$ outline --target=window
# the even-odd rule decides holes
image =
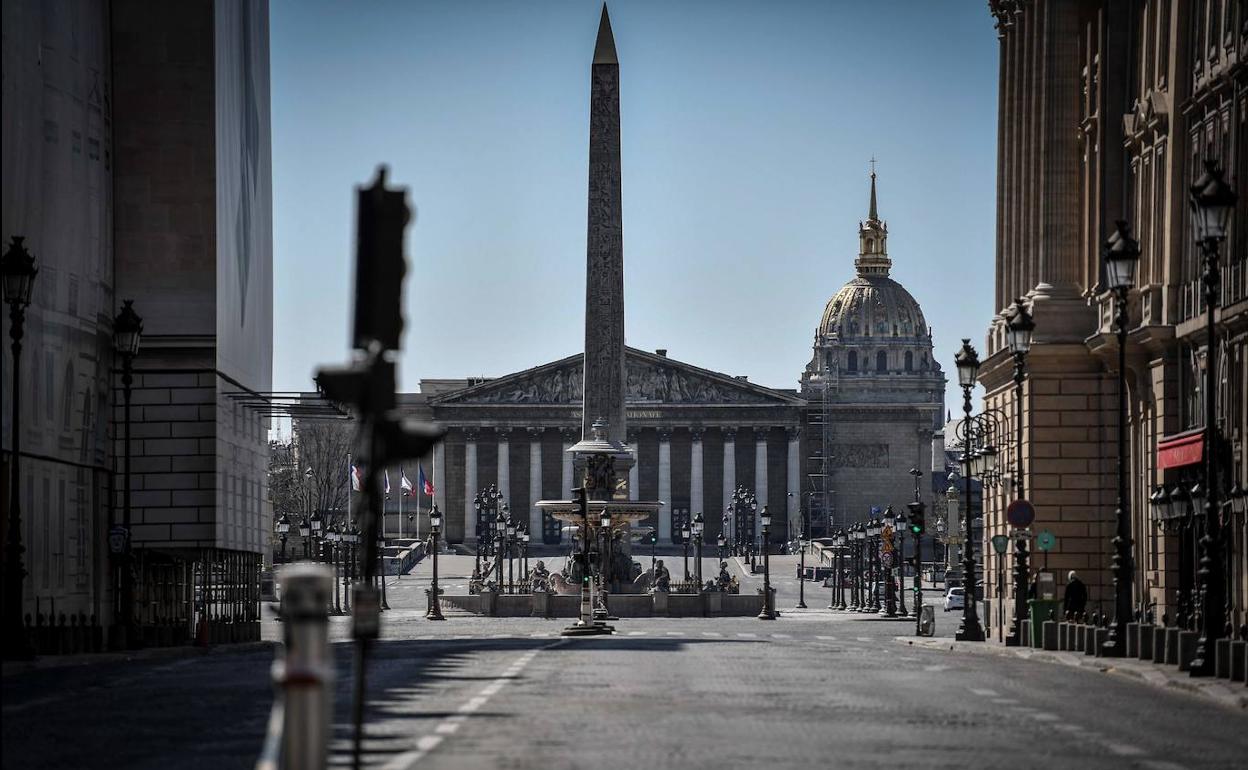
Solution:
[[[874,251],[874,239],[869,237],[868,237],[865,242],[866,243],[865,250],[866,253],[870,253]]]
[[[73,389],[75,379],[72,361],[66,364],[64,379],[62,403],[63,418],[63,431],[72,431],[73,399],[74,394]]]
[[[913,353],[910,351],[906,351],[904,355],[904,368],[907,373],[913,371]]]
[[[856,372],[858,368],[857,355],[856,351],[849,351],[847,358],[847,369],[851,372]]]
[[[876,361],[876,369],[877,373],[883,373],[887,372],[887,356],[886,352],[881,350],[877,352]]]

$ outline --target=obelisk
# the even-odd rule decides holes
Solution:
[[[599,419],[607,420],[607,434],[602,438],[622,445],[626,438],[622,219],[619,95],[619,66],[607,8],[604,2],[591,69],[586,296],[582,433],[582,440],[592,439],[592,424]]]

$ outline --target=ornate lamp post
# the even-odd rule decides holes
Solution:
[[[339,594],[339,574],[341,563],[341,533],[337,524],[332,522],[326,529],[325,538],[327,556],[333,570],[334,595],[332,611],[336,614],[341,614],[341,604]]]
[[[717,553],[719,561],[723,561],[725,557],[726,544],[726,538],[722,531],[717,537]]]
[[[853,524],[847,532],[848,539],[851,544],[849,586],[850,591],[847,611],[856,612],[861,608],[859,600],[861,587],[861,544],[859,539],[860,529],[860,524]]]
[[[701,594],[703,582],[702,577],[702,549],[704,529],[704,520],[701,512],[696,512],[693,522],[692,530],[695,546],[695,573],[696,593]]]
[[[507,521],[500,516],[493,523],[494,532],[495,536],[494,541],[494,547],[495,567],[494,572],[497,590],[500,594],[503,590],[504,584],[502,579],[505,542]]]
[[[977,580],[975,570],[972,518],[969,504],[967,514],[964,518],[963,568],[964,574],[964,586],[967,593],[964,603],[962,621],[954,638],[960,641],[985,641],[985,635],[977,613],[976,592]],[[964,420],[970,422],[972,409],[971,395],[975,385],[980,363],[976,352],[965,337],[961,348],[955,357],[959,383],[963,390],[963,404]],[[971,497],[970,488],[972,455],[968,430],[963,449],[965,495],[969,503]]]
[[[324,560],[324,556],[321,550],[323,521],[319,511],[314,511],[309,520],[309,526],[313,545],[317,550],[317,556],[318,560]]]
[[[890,540],[896,536],[896,515],[891,506],[886,507],[882,521],[881,540],[890,559],[883,567],[883,573],[885,588],[884,606],[881,614],[887,617],[897,617],[896,598],[893,582],[893,565],[896,558],[895,552],[888,551],[887,547],[891,545]]]
[[[763,608],[757,619],[768,620],[776,619],[772,603],[769,570],[769,530],[771,519],[767,506],[764,505],[761,512],[762,538],[762,548],[764,563],[764,597]]]
[[[689,565],[689,548],[691,536],[691,532],[690,523],[686,521],[682,526],[680,532],[681,532],[683,556],[683,579],[686,583],[690,580]]]
[[[798,538],[799,546],[799,597],[795,608],[806,610],[807,606],[804,600],[805,553],[806,547],[804,540],[806,536],[805,529],[805,517],[802,511],[799,510]]]
[[[344,570],[344,589],[343,600],[345,612],[350,613],[351,609],[350,605],[351,595],[350,587],[357,574],[358,545],[360,536],[360,530],[356,524],[352,522],[342,537],[346,547],[346,562]]]
[[[612,559],[611,549],[612,545],[612,519],[609,510],[605,507],[601,510],[599,525],[603,540],[603,544],[601,549],[602,559],[600,570],[601,591],[605,593],[610,588],[612,578],[610,566]]]
[[[477,513],[476,528],[475,569],[477,576],[481,575],[483,548],[488,552],[496,540],[496,524],[498,517],[499,504],[503,496],[493,484],[487,488],[478,492],[474,499],[474,507]],[[490,519],[485,518],[487,513],[491,514]]]
[[[1238,199],[1236,194],[1226,183],[1216,161],[1205,160],[1205,171],[1190,191],[1196,239],[1205,259],[1204,281],[1206,314],[1207,348],[1205,367],[1205,468],[1204,533],[1200,540],[1201,552],[1199,574],[1202,605],[1200,634],[1190,670],[1193,677],[1214,675],[1216,640],[1225,632],[1224,579],[1222,573],[1220,515],[1220,488],[1217,478],[1217,467],[1222,455],[1222,444],[1217,425],[1217,382],[1215,309],[1220,303],[1220,281],[1219,250]]]
[[[530,541],[530,534],[527,529],[522,532],[520,537],[521,541],[522,565],[522,569],[523,579],[527,579],[529,572],[528,550]]]
[[[873,519],[868,525],[868,554],[870,566],[870,577],[869,612],[880,613],[883,603],[879,588],[881,580],[880,547],[882,540],[882,534],[883,526],[879,519]]]
[[[1139,246],[1130,235],[1130,229],[1125,221],[1118,220],[1115,231],[1106,242],[1104,252],[1107,287],[1113,292],[1116,312],[1115,318],[1118,352],[1117,447],[1117,502],[1115,511],[1116,531],[1112,542],[1114,549],[1111,569],[1115,590],[1115,616],[1103,648],[1107,655],[1119,657],[1125,653],[1127,623],[1131,618],[1133,607],[1132,591],[1133,575],[1132,540],[1127,485],[1127,407],[1126,348],[1129,322],[1128,296],[1135,283],[1135,275],[1140,256]],[[1023,600],[1017,593],[1021,590],[1019,568],[1016,561],[1015,577],[1016,607],[1013,634],[1017,634],[1020,628]],[[1022,574],[1025,579],[1025,560]]]
[[[124,300],[122,309],[114,319],[114,351],[121,361],[123,400],[123,468],[122,510],[123,548],[117,555],[120,577],[120,598],[117,617],[118,624],[125,630],[133,624],[133,577],[131,541],[130,533],[131,527],[131,404],[133,377],[133,359],[137,355],[143,328],[142,318],[133,310],[133,300]]]
[[[910,615],[905,603],[905,568],[907,564],[905,544],[905,536],[907,529],[908,521],[904,511],[896,514],[895,534],[897,538],[897,546],[895,560],[897,571],[897,587],[898,615],[904,617]],[[918,479],[916,476],[916,488]]]
[[[844,529],[838,529],[833,535],[834,556],[833,561],[834,576],[833,585],[833,594],[828,609],[844,611],[846,609],[844,553],[848,541]]]
[[[20,393],[20,367],[25,310],[31,301],[34,280],[38,271],[34,258],[23,245],[24,237],[14,236],[0,263],[0,276],[3,282],[3,299],[9,305],[11,325],[10,333],[13,362],[11,407],[12,411],[8,525],[5,542],[3,607],[4,639],[3,646],[5,659],[25,659],[33,655],[23,628],[23,584],[26,573],[23,562],[23,552],[20,501],[20,450],[21,422]]]
[[[442,521],[442,514],[435,503],[429,515],[430,529],[430,550],[432,554],[432,567],[431,584],[428,594],[428,608],[425,618],[429,620],[441,621],[445,619],[440,609],[438,578],[438,557],[439,547],[438,542]]]
[[[308,517],[306,516],[300,523],[298,529],[303,542],[304,550],[304,556],[305,560],[311,558],[311,526]]]
[[[1006,333],[1008,346],[1013,356],[1014,367],[1013,374],[1015,410],[1014,465],[1014,487],[1015,499],[1025,499],[1023,464],[1023,388],[1026,372],[1026,357],[1029,352],[1035,327],[1025,298],[1017,298],[1009,310],[1006,320]],[[1027,614],[1028,547],[1025,532],[1019,531],[1014,539],[1015,548],[1013,556],[1014,608],[1010,634],[1013,644],[1020,644],[1022,637],[1022,623]],[[1119,343],[1121,360],[1125,362],[1125,315],[1120,318],[1121,324]],[[1125,389],[1120,386],[1120,406],[1125,411]],[[1125,416],[1120,412],[1120,439],[1125,426]],[[1122,472],[1122,454],[1125,446],[1120,443],[1120,476]],[[1125,383],[1125,373],[1120,365],[1120,383]],[[1125,314],[1125,292],[1121,312]],[[1120,485],[1126,484],[1120,478]]]
[[[286,545],[291,525],[289,519],[284,512],[277,521],[275,528],[281,543],[281,561],[286,562]]]
[[[508,574],[508,593],[514,593],[514,548],[516,541],[516,526],[514,521],[509,516],[505,523],[506,543]]]
[[[379,527],[377,535],[377,559],[378,565],[377,577],[380,582],[381,596],[381,601],[380,606],[381,610],[390,610],[387,599],[386,582],[387,572],[384,552],[385,544],[385,538]]]

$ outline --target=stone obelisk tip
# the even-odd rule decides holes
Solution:
[[[603,64],[618,65],[618,61],[610,21],[607,6],[604,2],[603,6],[597,40],[592,63],[596,65]]]

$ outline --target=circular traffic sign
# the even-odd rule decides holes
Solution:
[[[1002,554],[1007,551],[1009,540],[1008,536],[1004,535],[996,535],[991,538],[991,543],[994,549],[998,554]]]
[[[1007,509],[1007,519],[1011,525],[1017,528],[1026,528],[1030,526],[1035,518],[1035,510],[1033,505],[1028,501],[1024,499],[1020,499],[1012,502]]]
[[[1044,530],[1037,534],[1036,540],[1037,546],[1041,551],[1049,551],[1055,546],[1057,539],[1055,535],[1050,531]]]

